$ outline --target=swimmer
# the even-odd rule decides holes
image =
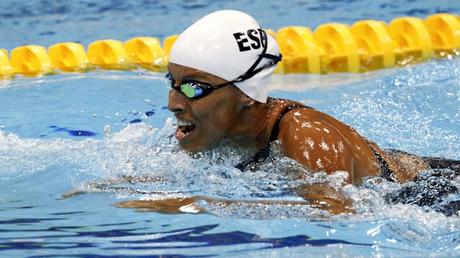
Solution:
[[[297,102],[285,99],[277,99],[268,97],[267,81],[282,57],[275,39],[262,30],[254,18],[242,12],[229,10],[223,10],[206,15],[188,28],[180,35],[171,50],[167,74],[170,84],[169,100],[168,107],[177,119],[177,129],[175,136],[183,149],[192,153],[208,150],[222,144],[228,144],[253,150],[254,157],[236,166],[240,170],[251,170],[268,157],[272,143],[277,141],[283,154],[303,165],[310,170],[331,173],[338,171],[345,171],[349,172],[348,183],[360,184],[363,178],[369,176],[380,176],[392,181],[405,182],[412,180],[422,171],[432,168],[445,168],[460,169],[460,162],[433,158],[423,158],[400,151],[382,150],[374,143],[360,135],[356,130],[331,116],[313,108]],[[312,204],[327,204],[325,208],[334,213],[346,212],[352,203],[340,193],[326,185],[306,185],[295,191]],[[139,201],[120,203],[120,207],[130,207],[145,208],[165,212],[179,212],[181,208],[195,205],[195,210],[202,211],[197,202],[201,200],[225,203],[229,201],[201,197],[182,198],[157,201]]]

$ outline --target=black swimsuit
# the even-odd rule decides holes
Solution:
[[[247,170],[255,170],[258,164],[265,161],[269,157],[270,153],[270,149],[271,143],[277,139],[280,130],[279,125],[282,118],[290,111],[294,109],[303,108],[311,108],[311,107],[299,104],[293,104],[287,106],[281,113],[278,117],[276,121],[268,143],[265,147],[261,149],[251,158],[236,165],[235,167],[242,171]],[[369,147],[370,147],[379,164],[381,171],[380,176],[392,182],[396,181],[393,171],[389,168],[388,164],[382,156],[376,152],[373,147],[369,143]]]
[[[255,170],[257,165],[258,164],[264,161],[269,157],[270,153],[270,149],[271,143],[277,139],[280,130],[279,125],[282,118],[285,115],[290,111],[294,109],[301,108],[312,108],[310,107],[298,104],[293,104],[288,106],[281,112],[281,113],[278,117],[273,128],[268,144],[263,148],[258,151],[251,159],[244,161],[235,166],[237,168],[242,171],[249,169],[250,170]]]
[[[379,162],[379,166],[381,170],[380,175],[380,177],[384,178],[391,182],[397,182],[397,180],[395,176],[395,173],[390,169],[388,164],[385,160],[372,146],[373,145],[368,144],[377,160]]]

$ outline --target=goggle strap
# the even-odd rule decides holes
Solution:
[[[277,63],[281,61],[282,60],[282,56],[281,54],[277,55],[273,55],[268,53],[263,54],[263,57],[266,58],[273,60],[271,61]]]
[[[230,82],[228,83],[241,82],[251,78],[261,71],[275,65],[282,59],[282,55],[281,54],[278,56],[270,55],[271,62],[269,62],[262,66],[251,71],[249,71],[242,75],[236,78]],[[272,59],[271,57],[276,57]]]
[[[268,45],[267,36],[266,32],[264,30],[260,29],[260,33],[262,34],[262,44],[264,48],[263,48],[262,52],[252,66],[242,75],[236,78],[230,82],[228,83],[241,82],[251,78],[261,71],[267,68],[271,67],[275,65],[280,61],[282,60],[282,56],[280,53],[278,56],[267,53],[266,53]],[[264,65],[258,68],[256,68],[259,64],[263,58],[271,59],[271,61]]]
[[[261,61],[266,53],[268,44],[267,41],[267,35],[265,31],[261,29],[259,29],[259,30],[261,34],[261,43],[263,47],[263,49],[261,53],[258,58],[253,64],[241,77],[245,77],[248,75],[252,74]],[[251,76],[252,77],[254,75],[251,75]],[[250,78],[249,76],[248,78]]]

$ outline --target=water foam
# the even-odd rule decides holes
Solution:
[[[382,219],[405,219],[410,215],[427,227],[435,229],[440,223],[457,229],[457,218],[446,219],[442,214],[426,210],[417,206],[404,204],[390,205],[384,199],[385,194],[400,189],[401,185],[376,178],[367,178],[361,187],[344,183],[349,175],[345,172],[339,172],[329,175],[325,173],[312,173],[292,160],[282,157],[275,151],[274,162],[267,162],[254,172],[241,172],[233,166],[246,158],[245,154],[236,150],[224,147],[198,155],[189,155],[178,148],[176,140],[172,136],[175,129],[172,119],[168,119],[163,128],[154,128],[145,124],[130,125],[119,132],[111,134],[109,129],[106,136],[102,140],[90,139],[79,141],[64,139],[22,139],[16,135],[0,133],[0,177],[5,180],[16,177],[23,177],[46,170],[54,166],[64,166],[71,171],[72,184],[75,189],[85,192],[114,192],[116,198],[140,199],[144,200],[199,195],[204,195],[219,198],[253,200],[254,204],[233,205],[222,207],[204,204],[208,212],[221,216],[230,216],[254,218],[282,218],[291,217],[316,219],[327,216],[327,212],[303,205],[275,204],[258,204],[256,200],[266,200],[301,201],[300,197],[296,196],[293,190],[303,184],[324,183],[343,192],[353,200],[354,215],[342,215],[337,217],[357,220]]]

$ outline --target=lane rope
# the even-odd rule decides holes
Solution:
[[[267,31],[270,35],[274,36],[279,44],[283,59],[278,65],[275,72],[280,74],[305,73],[322,74],[340,72],[363,72],[412,64],[435,58],[451,58],[460,54],[460,15],[441,13],[431,15],[423,19],[412,17],[397,17],[387,24],[383,21],[371,20],[360,20],[351,25],[336,23],[328,23],[320,25],[313,32],[309,27],[295,26],[284,27],[275,32],[269,29]],[[25,45],[12,49],[10,53],[5,49],[0,49],[0,79],[11,79],[18,75],[27,76],[38,76],[54,74],[61,72],[86,72],[96,69],[129,70],[141,68],[156,72],[165,72],[170,50],[178,35],[171,35],[163,40],[153,37],[135,37],[124,42],[112,39],[97,40],[89,44],[86,51],[84,45],[73,42],[64,42],[55,44],[47,48],[36,45]]]

